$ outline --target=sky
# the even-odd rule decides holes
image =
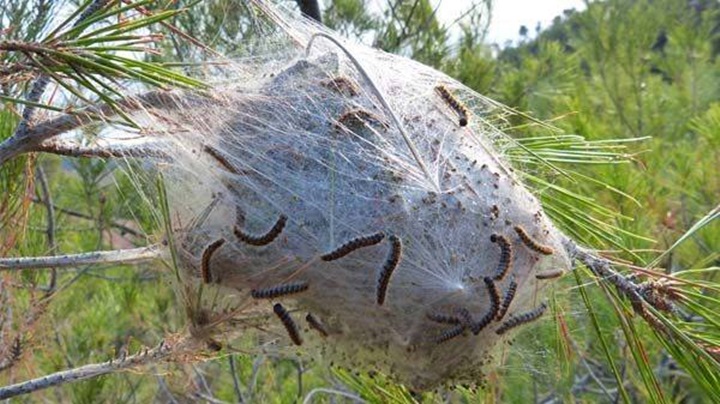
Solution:
[[[494,0],[492,17],[487,39],[488,42],[503,45],[508,41],[519,39],[519,27],[524,24],[528,29],[530,34],[534,35],[536,25],[539,21],[544,29],[550,25],[554,17],[562,14],[563,10],[573,8],[579,11],[585,8],[583,0]],[[440,20],[444,22],[452,22],[474,2],[470,0],[431,0],[435,4],[439,4],[438,15]]]

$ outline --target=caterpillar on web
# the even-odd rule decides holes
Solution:
[[[520,325],[528,323],[537,319],[547,310],[547,305],[544,301],[541,305],[531,311],[518,315],[513,316],[503,323],[496,331],[497,335],[501,335],[513,328],[514,328]]]
[[[497,317],[500,306],[500,298],[494,281],[489,277],[485,277],[484,281],[488,290],[490,298],[490,306],[487,313],[477,322],[472,323],[471,330],[475,336],[478,334],[486,327]]]
[[[494,280],[501,280],[505,277],[509,270],[512,264],[513,259],[513,255],[512,246],[505,236],[494,234],[490,238],[491,242],[497,243],[501,250],[500,259],[497,268],[493,277]]]
[[[315,316],[310,313],[307,313],[306,318],[306,320],[310,328],[314,329],[324,337],[327,337],[329,334],[322,323]]]
[[[377,287],[377,305],[383,305],[385,300],[390,279],[394,271],[400,262],[402,251],[402,243],[400,238],[392,234],[389,238],[391,245],[391,250],[383,267],[378,278]]]
[[[546,271],[537,273],[534,278],[541,280],[552,279],[560,277],[566,272],[560,269],[555,269],[557,270]]]
[[[465,325],[458,325],[442,333],[435,338],[435,343],[440,344],[462,335],[466,328]]]
[[[273,311],[281,321],[286,329],[287,333],[294,344],[299,346],[302,345],[302,340],[300,336],[299,329],[287,310],[279,303],[276,303],[273,307]]]
[[[551,247],[543,245],[537,242],[530,237],[522,226],[515,226],[514,229],[521,239],[526,246],[532,250],[539,253],[546,255],[551,255],[555,252]]]
[[[506,313],[509,307],[513,300],[518,286],[516,282],[512,280],[509,285],[499,309],[496,319],[498,321],[502,319]]]
[[[280,215],[280,216],[272,228],[265,233],[260,235],[253,235],[245,232],[236,226],[234,229],[235,236],[241,241],[253,246],[263,246],[269,244],[277,238],[285,227],[288,218],[284,215]]]
[[[203,251],[201,261],[201,275],[204,283],[208,284],[212,282],[212,275],[210,269],[210,261],[213,255],[226,241],[225,239],[221,238],[216,240],[207,246]]]
[[[384,239],[385,235],[382,231],[374,234],[355,238],[343,244],[334,250],[321,256],[322,261],[331,261],[336,260],[345,256],[360,248],[367,247],[378,244]]]
[[[261,289],[255,289],[251,290],[251,296],[256,299],[271,299],[292,294],[294,294],[306,291],[310,287],[307,281],[299,281],[298,282],[283,284]]]
[[[230,162],[224,154],[218,150],[213,147],[208,145],[204,145],[203,150],[212,157],[219,163],[228,171],[234,174],[240,174],[239,170],[234,166]]]
[[[463,127],[468,124],[468,111],[464,104],[455,98],[446,87],[442,85],[437,85],[435,89],[443,100],[459,115],[459,126]]]

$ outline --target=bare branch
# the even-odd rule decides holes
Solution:
[[[37,168],[37,176],[42,190],[44,203],[46,207],[47,217],[47,241],[50,254],[56,254],[58,251],[55,235],[56,231],[55,226],[55,213],[49,186],[46,175],[42,166],[38,165]],[[57,278],[57,270],[53,267],[51,270],[51,278],[47,293],[51,295],[56,286]]]
[[[131,111],[146,108],[175,108],[179,106],[178,92],[157,90],[138,95],[131,96],[115,101],[114,105],[104,104],[93,106],[32,125],[27,130],[22,132],[18,131],[12,136],[0,144],[0,166],[11,158],[25,153],[40,150],[43,143],[58,135],[78,128],[93,122],[102,121],[116,115],[116,109]]]
[[[183,338],[171,343],[165,340],[153,349],[147,349],[137,354],[119,359],[96,364],[85,365],[77,368],[58,372],[38,378],[0,388],[0,399],[6,399],[63,384],[91,378],[135,367],[156,363],[182,351],[191,351],[198,344],[195,339]]]
[[[161,244],[154,244],[149,246],[131,249],[104,251],[98,251],[86,253],[53,256],[39,257],[0,258],[0,271],[5,270],[13,270],[36,269],[55,267],[73,267],[82,265],[97,264],[128,264],[154,260],[160,258],[163,254],[165,250]]]
[[[85,146],[69,141],[52,139],[39,145],[33,151],[73,157],[123,158],[124,157],[154,157],[168,159],[167,154],[162,151],[161,142],[149,141],[142,143],[135,142],[129,145],[115,144]]]
[[[60,207],[56,205],[52,205],[52,208],[57,212],[71,216],[88,220],[96,220],[96,218],[84,213],[73,210]],[[110,226],[119,230],[123,233],[126,233],[136,237],[140,237],[141,233],[136,230],[129,227],[116,222],[110,222]],[[33,198],[31,202],[43,204],[47,204],[46,202],[38,198]]]

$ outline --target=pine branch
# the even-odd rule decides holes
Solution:
[[[173,342],[166,339],[153,349],[146,349],[137,354],[101,363],[87,365],[76,368],[55,373],[38,378],[0,388],[0,399],[6,399],[67,383],[79,381],[123,370],[156,363],[183,352],[194,352],[198,347],[198,340],[191,338],[181,338]]]
[[[13,157],[29,152],[42,151],[42,143],[60,134],[68,132],[93,122],[106,120],[116,115],[116,106],[126,111],[131,111],[146,108],[176,108],[177,102],[177,93],[165,91],[152,91],[140,95],[127,97],[117,101],[113,105],[107,104],[101,104],[70,113],[33,125],[23,133],[17,132],[0,144],[0,166]]]
[[[155,260],[161,257],[165,251],[165,247],[160,244],[154,244],[149,246],[131,249],[90,252],[86,253],[39,257],[0,258],[0,271],[9,270],[39,269],[55,267],[59,268],[95,264],[129,264]]]

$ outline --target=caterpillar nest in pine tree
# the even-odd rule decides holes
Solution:
[[[239,62],[232,83],[219,83],[208,97],[180,94],[174,107],[147,110],[144,119],[150,129],[164,133],[169,160],[158,165],[164,176],[180,259],[188,283],[210,281],[226,300],[253,306],[252,318],[264,317],[262,330],[288,345],[318,353],[329,362],[355,369],[380,370],[417,391],[451,383],[480,383],[496,362],[497,348],[507,335],[497,335],[503,323],[498,309],[517,319],[541,306],[549,280],[535,278],[540,271],[571,269],[561,234],[545,216],[536,197],[520,182],[496,145],[505,136],[482,118],[482,109],[492,104],[440,72],[406,59],[359,46],[350,47],[405,128],[406,139],[365,76],[335,45],[319,40],[308,57],[302,49],[286,57],[282,68],[277,61],[250,68]],[[459,94],[473,109],[473,118],[464,128],[435,89],[439,84]],[[365,118],[339,132],[336,123],[348,110],[364,111],[363,116],[376,116],[387,126]],[[263,292],[271,299],[253,299],[253,295],[283,285],[304,285],[287,293]],[[306,312],[322,327],[322,332],[311,331],[302,319]],[[356,84],[351,93],[326,84],[332,81]],[[454,322],[432,321],[442,316],[459,316]],[[542,251],[520,238],[518,227]],[[296,33],[306,44],[310,34]],[[219,247],[210,243],[219,239],[227,241]],[[216,247],[211,254],[203,251],[210,245]]]

